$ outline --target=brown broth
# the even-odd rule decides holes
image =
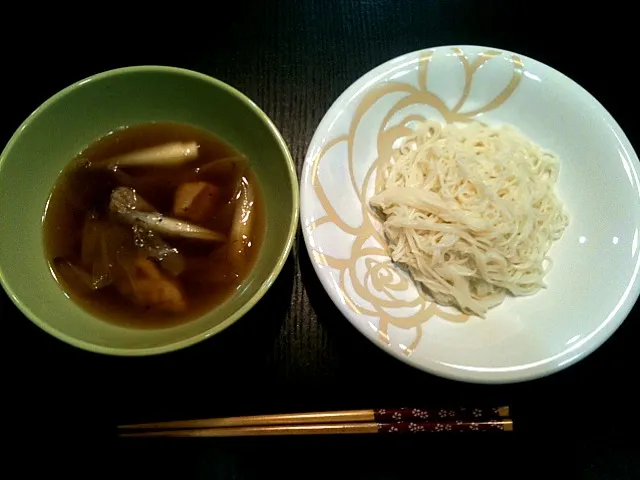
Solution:
[[[241,156],[235,149],[209,132],[189,125],[170,123],[152,123],[123,128],[95,141],[76,157],[62,173],[49,198],[43,224],[45,253],[52,272],[65,293],[83,308],[99,318],[123,326],[139,328],[165,328],[194,319],[223,302],[241,285],[255,263],[264,237],[265,221],[263,198],[256,178],[250,168],[242,168],[243,174],[239,173],[240,168],[226,169],[212,162]],[[82,236],[86,216],[92,212],[109,224],[113,223],[123,239],[122,250],[136,252],[131,227],[116,221],[108,213],[110,194],[118,186],[131,187],[161,213],[171,217],[175,191],[183,182],[204,181],[219,187],[221,194],[214,214],[197,225],[229,235],[235,206],[234,201],[238,180],[243,175],[249,180],[255,196],[252,211],[253,222],[242,265],[229,261],[227,244],[223,244],[164,237],[165,241],[177,249],[184,258],[186,267],[178,276],[171,276],[161,269],[162,273],[178,285],[186,303],[186,308],[179,312],[170,312],[154,306],[137,304],[122,294],[113,284],[98,290],[79,289],[65,269],[60,268],[59,259],[69,260],[76,265],[81,265]],[[176,141],[196,141],[199,146],[199,158],[179,166],[119,168],[115,171],[94,166],[101,161],[120,154]]]

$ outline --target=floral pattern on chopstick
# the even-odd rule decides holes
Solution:
[[[456,408],[440,408],[432,409],[410,408],[388,409],[380,409],[374,410],[374,415],[375,421],[384,422],[421,421],[452,420],[472,420],[489,419],[509,416],[509,407],[474,408],[458,407]]]
[[[421,433],[470,432],[508,432],[513,430],[513,421],[506,419],[502,420],[496,420],[472,422],[457,421],[453,422],[449,421],[415,422],[378,423],[378,433]]]

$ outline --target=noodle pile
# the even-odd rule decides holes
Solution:
[[[377,173],[383,175],[383,189],[369,201],[383,219],[383,228],[393,261],[408,268],[415,280],[421,283],[438,304],[458,306],[463,312],[484,316],[488,309],[501,303],[508,292],[516,296],[535,294],[544,286],[543,278],[551,267],[551,261],[546,255],[553,241],[559,239],[569,221],[554,191],[560,163],[554,154],[543,150],[509,126],[494,128],[476,122],[465,125],[451,124],[443,126],[437,121],[426,121],[419,126],[414,135],[408,137],[386,165]]]

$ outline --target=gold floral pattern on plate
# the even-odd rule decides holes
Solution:
[[[369,206],[368,197],[382,188],[382,178],[376,175],[377,170],[391,157],[395,143],[412,132],[412,125],[427,118],[421,114],[409,114],[393,125],[391,120],[404,109],[417,105],[434,108],[446,123],[467,122],[502,105],[518,87],[524,71],[523,62],[518,56],[491,49],[480,53],[472,60],[457,46],[450,50],[464,69],[464,85],[460,96],[450,109],[446,101],[428,88],[428,71],[435,52],[428,50],[420,53],[417,71],[417,86],[392,80],[375,87],[366,93],[358,105],[349,126],[348,133],[326,141],[311,163],[311,180],[313,191],[326,213],[305,226],[308,235],[323,224],[331,223],[343,232],[354,237],[349,258],[338,258],[316,248],[310,249],[315,261],[339,271],[339,288],[345,304],[356,313],[378,319],[377,335],[384,344],[389,344],[389,327],[415,331],[412,342],[400,346],[405,355],[411,355],[422,339],[422,325],[435,316],[453,322],[465,322],[469,316],[442,307],[431,301],[426,293],[413,287],[410,276],[393,263],[387,252],[385,237],[380,233],[379,222]],[[320,179],[319,169],[328,150],[346,142],[349,182],[345,187],[353,189],[360,204],[362,220],[357,227],[347,223],[329,200],[327,192]],[[359,186],[355,173],[354,148],[356,132],[363,118],[376,103],[389,95],[399,93],[403,94],[384,115],[376,137],[376,156]],[[494,97],[478,108],[463,110],[471,92],[474,76],[482,66],[498,57],[510,61],[513,68],[511,77],[506,86]]]

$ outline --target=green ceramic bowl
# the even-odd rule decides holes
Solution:
[[[170,67],[142,66],[108,71],[80,81],[53,96],[28,117],[15,133],[0,156],[0,279],[4,288],[15,303],[27,317],[44,330],[64,341],[81,348],[101,353],[121,355],[150,355],[179,349],[214,335],[240,318],[262,297],[280,272],[292,246],[298,219],[298,185],[293,160],[282,137],[268,117],[251,100],[225,83],[199,73]],[[96,319],[68,299],[52,277],[44,256],[41,221],[47,198],[63,167],[92,141],[119,127],[154,121],[170,121],[187,123],[207,129],[228,141],[248,157],[261,184],[265,200],[267,224],[264,242],[255,267],[243,286],[226,302],[200,318],[182,325],[164,329],[148,330],[128,329]]]

